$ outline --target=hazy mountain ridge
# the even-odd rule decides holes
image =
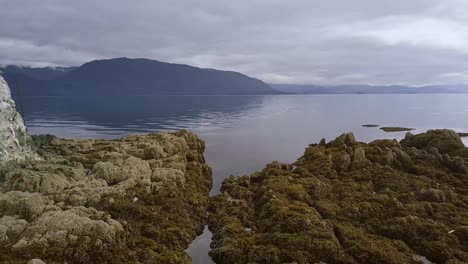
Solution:
[[[97,60],[86,63],[78,67],[49,67],[37,68],[9,65],[0,68],[6,81],[9,83],[14,95],[21,93],[22,96],[79,96],[102,95],[246,95],[279,94],[428,94],[451,93],[468,93],[468,85],[430,85],[418,87],[395,85],[384,86],[364,85],[319,85],[267,84],[262,81],[237,72],[200,68],[182,64],[175,64],[146,59],[114,58],[116,59]]]
[[[50,80],[58,77],[78,68],[79,67],[43,67],[41,68],[27,67],[12,65],[8,65],[0,68],[0,70],[8,74],[17,74],[29,77],[30,78],[40,80]]]
[[[432,85],[416,87],[412,86],[404,86],[394,85],[384,86],[362,85],[337,85],[333,86],[323,85],[302,85],[280,84],[269,84],[272,88],[282,92],[296,94],[427,94],[450,93],[468,93],[468,85],[460,84],[462,85]]]
[[[164,63],[154,60],[142,59],[115,58],[117,59],[97,60],[86,63],[79,67],[45,68],[35,68],[12,66],[1,68],[5,79],[13,86],[12,90],[16,93],[17,84],[20,85],[22,95],[27,96],[74,95],[139,95],[233,95],[274,94],[279,93],[264,82],[236,72],[197,68],[188,65]]]

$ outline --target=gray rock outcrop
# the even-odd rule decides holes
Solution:
[[[9,161],[19,161],[29,159],[38,159],[39,157],[29,144],[30,140],[25,128],[24,122],[21,116],[16,110],[15,104],[11,97],[11,93],[7,83],[0,74],[0,164]]]

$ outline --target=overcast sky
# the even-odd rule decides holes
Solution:
[[[358,83],[379,84],[402,84],[411,85],[468,83],[468,0],[244,0],[78,0],[0,0],[0,64],[12,64],[36,66],[72,66],[96,59],[119,57],[141,57],[197,66],[238,71],[272,83],[354,84]]]

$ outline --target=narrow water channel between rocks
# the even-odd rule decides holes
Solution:
[[[187,250],[187,252],[192,258],[192,263],[195,264],[210,264],[214,263],[208,254],[210,250],[210,244],[212,240],[212,234],[207,225],[206,225],[204,229],[202,234],[193,241],[192,242]]]

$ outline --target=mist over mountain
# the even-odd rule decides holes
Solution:
[[[41,80],[50,80],[61,76],[68,72],[73,70],[78,67],[45,67],[39,68],[27,67],[12,65],[8,65],[4,67],[0,67],[0,71],[1,70],[8,75],[17,76],[22,76],[34,79]]]
[[[338,85],[334,86],[318,85],[303,85],[281,84],[269,84],[272,88],[282,92],[296,94],[429,94],[452,93],[468,93],[468,85],[432,85],[416,87],[410,86],[401,86],[397,85],[383,86],[361,85]]]
[[[117,59],[99,60],[86,63],[79,67],[45,68],[35,68],[11,66],[0,68],[5,78],[15,90],[18,83],[23,96],[78,96],[101,95],[239,95],[272,94],[278,93],[268,85],[261,81],[236,72],[205,69],[179,64],[174,64],[145,59],[115,58]]]

